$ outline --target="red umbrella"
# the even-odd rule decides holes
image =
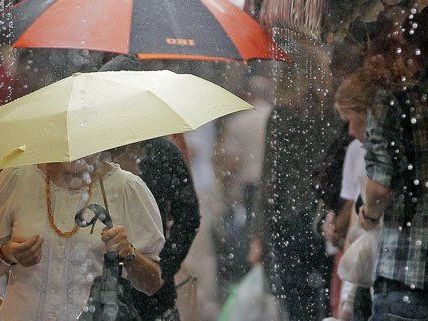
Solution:
[[[225,0],[93,0],[89,1],[79,0],[24,0],[14,7],[2,17],[2,21],[9,20],[10,32],[7,36],[14,46],[20,48],[62,48],[85,49],[125,54],[136,54],[141,59],[183,59],[206,60],[234,60],[271,59],[289,61],[288,57],[262,28],[247,14]]]

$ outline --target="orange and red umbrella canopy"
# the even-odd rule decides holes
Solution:
[[[155,0],[93,0],[89,1],[77,0],[24,0],[7,12],[2,17],[9,29],[3,32],[8,41],[18,48],[57,48],[84,49],[125,54],[135,54],[141,59],[185,59],[208,60],[236,60],[271,59],[289,61],[288,57],[254,19],[226,0],[183,0],[177,1]]]

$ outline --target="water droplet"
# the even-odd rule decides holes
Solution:
[[[402,50],[401,48],[397,48],[396,52],[399,54],[401,54]]]
[[[412,170],[413,169],[413,165],[409,164],[407,167],[408,170]]]
[[[408,296],[404,296],[403,299],[404,302],[409,303],[410,301],[409,297]]]
[[[90,305],[89,310],[90,313],[94,313],[96,309],[95,306],[91,306]]]
[[[89,200],[89,193],[86,192],[82,194],[82,200],[85,202]]]
[[[413,15],[417,13],[417,9],[416,8],[412,8],[410,12],[412,15],[413,13]]]
[[[412,15],[413,14],[409,15],[409,17],[407,18],[412,19],[415,17]]]
[[[398,229],[400,231],[402,231],[403,227],[402,229],[402,226],[399,226]]]
[[[411,199],[412,203],[417,203],[418,199],[415,197],[414,197]]]
[[[412,223],[411,225],[411,222],[407,222],[406,225],[407,227],[411,227]]]
[[[403,268],[405,269],[403,270],[408,271],[409,269],[409,267],[407,266]]]
[[[411,120],[412,125],[413,124],[416,124],[417,121],[416,118],[412,117]]]
[[[89,311],[89,307],[88,306],[84,306],[83,308],[83,312],[87,313]]]
[[[416,246],[421,246],[422,245],[422,241],[420,240],[418,240],[415,242]]]
[[[87,282],[93,282],[94,278],[93,273],[92,275],[91,273],[87,275],[86,278]]]
[[[394,106],[395,103],[394,100],[391,100],[390,103],[391,106]]]
[[[402,114],[401,116],[403,119],[406,118],[406,114]]]
[[[417,55],[417,56],[421,55],[421,50],[420,49],[416,49],[415,51],[415,55]]]
[[[426,103],[428,99],[428,95],[427,94],[423,94],[421,98],[421,102],[425,103],[425,101]]]
[[[401,79],[402,82],[404,82],[408,79],[404,76],[402,76]]]
[[[411,289],[415,289],[417,287],[413,284],[411,284],[410,287]]]
[[[428,181],[425,182],[425,187],[428,188]]]
[[[418,24],[417,23],[413,23],[412,26],[413,29],[417,29],[418,28]]]
[[[417,185],[415,186],[419,185],[420,181],[419,183],[419,180],[415,179],[413,183],[415,184],[413,185]]]
[[[413,30],[415,29],[410,29],[409,32],[409,34],[413,35],[415,31]]]
[[[391,141],[390,144],[391,146],[395,146],[395,142],[393,141]]]

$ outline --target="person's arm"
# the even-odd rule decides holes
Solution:
[[[354,211],[355,204],[361,192],[359,177],[358,178],[360,165],[358,160],[361,159],[363,151],[359,142],[355,140],[347,147],[342,172],[342,178],[340,195],[342,202],[340,209],[334,219],[331,233],[326,233],[327,239],[332,242],[333,245],[342,247],[347,234],[352,215]]]
[[[367,194],[366,206],[363,206],[360,210],[360,222],[364,229],[370,230],[377,226],[379,221],[384,214],[385,209],[387,208],[390,203],[392,199],[392,191],[387,187],[380,184],[373,180],[369,179],[366,186],[366,196]]]
[[[200,225],[200,216],[198,200],[191,175],[181,153],[175,145],[169,142],[165,142],[165,146],[155,146],[158,147],[163,147],[163,151],[159,151],[159,155],[164,154],[170,161],[171,172],[169,177],[163,179],[160,184],[164,186],[165,192],[169,191],[168,196],[170,204],[170,214],[173,220],[173,224],[170,230],[170,234],[166,241],[165,245],[160,254],[161,260],[160,264],[163,278],[173,278],[180,268],[189,251]]]
[[[128,239],[126,228],[122,226],[116,226],[112,228],[103,230],[101,237],[105,244],[108,252],[118,252],[120,257],[125,259],[132,255],[134,256],[132,261],[126,262],[125,266],[128,276],[135,288],[149,295],[152,295],[160,289],[161,285],[161,275],[159,265],[158,263],[146,256],[142,252],[133,249],[133,247]]]
[[[402,138],[399,130],[400,126],[396,117],[396,112],[393,108],[399,108],[398,101],[391,107],[390,102],[394,100],[394,96],[390,96],[385,92],[379,92],[375,99],[373,106],[368,112],[366,132],[367,136],[365,145],[367,152],[365,157],[367,174],[369,179],[366,186],[366,206],[361,208],[360,213],[360,218],[362,225],[369,229],[377,225],[376,223],[383,215],[392,198],[392,192],[390,188],[393,174],[393,159],[388,151],[388,147],[393,141],[394,147],[398,152],[396,157],[402,157],[404,150],[402,143]]]
[[[331,213],[327,214],[327,216],[322,228],[324,234],[326,239],[330,242],[336,247],[342,247],[348,230],[349,225],[352,215],[355,202],[351,200],[343,200],[343,201],[338,214]]]
[[[123,218],[124,226],[115,226],[108,230],[103,230],[101,237],[105,244],[107,251],[117,251],[122,258],[130,258],[131,253],[135,255],[134,259],[125,263],[125,267],[128,279],[130,280],[134,288],[149,295],[153,295],[161,286],[161,276],[158,262],[160,261],[159,254],[164,244],[165,240],[163,234],[162,222],[158,207],[152,194],[146,185],[139,177],[127,172],[124,172],[127,177],[124,185],[123,198]]]

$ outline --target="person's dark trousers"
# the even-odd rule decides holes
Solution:
[[[358,287],[355,297],[353,314],[352,317],[352,321],[368,321],[372,313],[372,299],[370,291],[370,288],[368,288]]]
[[[402,283],[385,279],[377,279],[375,286],[375,295],[373,305],[373,314],[370,321],[428,321],[428,290],[413,290]]]

